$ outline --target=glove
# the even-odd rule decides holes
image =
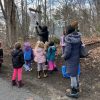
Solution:
[[[37,29],[37,25],[35,28]]]
[[[39,24],[36,20],[36,25],[40,25]]]

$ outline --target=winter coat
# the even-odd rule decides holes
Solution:
[[[66,43],[64,55],[65,61],[67,65],[67,73],[68,73],[73,77],[77,75],[78,75],[78,67],[80,60],[80,52],[81,48],[80,50],[81,43],[81,39],[80,35],[76,32],[74,32],[70,34],[65,37],[65,43]]]
[[[38,26],[36,29],[37,35],[39,36],[40,40],[41,41],[45,43],[47,40],[48,42],[48,37],[49,33],[47,29],[47,26],[42,26],[44,27]]]
[[[50,61],[54,61],[55,60],[56,52],[56,47],[55,46],[51,46],[48,48],[47,55],[47,60]]]
[[[46,62],[45,52],[43,48],[38,48],[34,50],[34,54],[35,56],[34,61],[38,63],[42,63]]]
[[[24,49],[24,60],[27,61],[32,61],[34,58],[34,56],[32,48],[27,48],[29,49]]]
[[[0,48],[0,63],[4,62],[3,61],[3,50],[4,49]]]
[[[65,46],[64,36],[65,38],[64,34],[63,36],[61,36],[60,40],[60,44],[61,46]]]
[[[15,50],[17,49],[13,50],[11,54],[12,56],[12,63],[14,68],[21,68],[23,66],[24,62],[24,55],[22,50],[21,49],[19,50]]]

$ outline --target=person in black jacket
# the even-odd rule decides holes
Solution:
[[[12,81],[12,85],[15,86],[16,84],[16,77],[18,73],[18,87],[21,87],[23,85],[22,82],[22,67],[24,63],[24,56],[23,52],[21,48],[21,45],[18,41],[15,45],[15,49],[13,50],[11,54],[12,56],[12,62],[14,70],[13,71]]]
[[[47,26],[43,25],[45,26],[40,26],[38,22],[36,22],[36,26],[37,24],[36,29],[37,34],[39,37],[40,41],[45,42],[43,43],[48,42],[48,38],[49,34]]]
[[[0,71],[1,73],[1,69],[3,61],[3,50],[1,46],[1,41],[0,43]]]

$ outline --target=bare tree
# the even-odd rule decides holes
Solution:
[[[6,28],[7,42],[7,43],[10,48],[13,44],[14,43],[15,43],[17,39],[16,36],[16,6],[14,2],[14,0],[4,0],[4,8],[2,2],[1,0],[0,0],[0,4],[4,17],[6,24]]]

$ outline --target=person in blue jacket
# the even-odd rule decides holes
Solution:
[[[24,45],[24,54],[25,66],[24,64],[25,68],[26,71],[31,71],[32,70],[31,63],[33,60],[34,55],[33,51],[29,42],[25,42]]]

